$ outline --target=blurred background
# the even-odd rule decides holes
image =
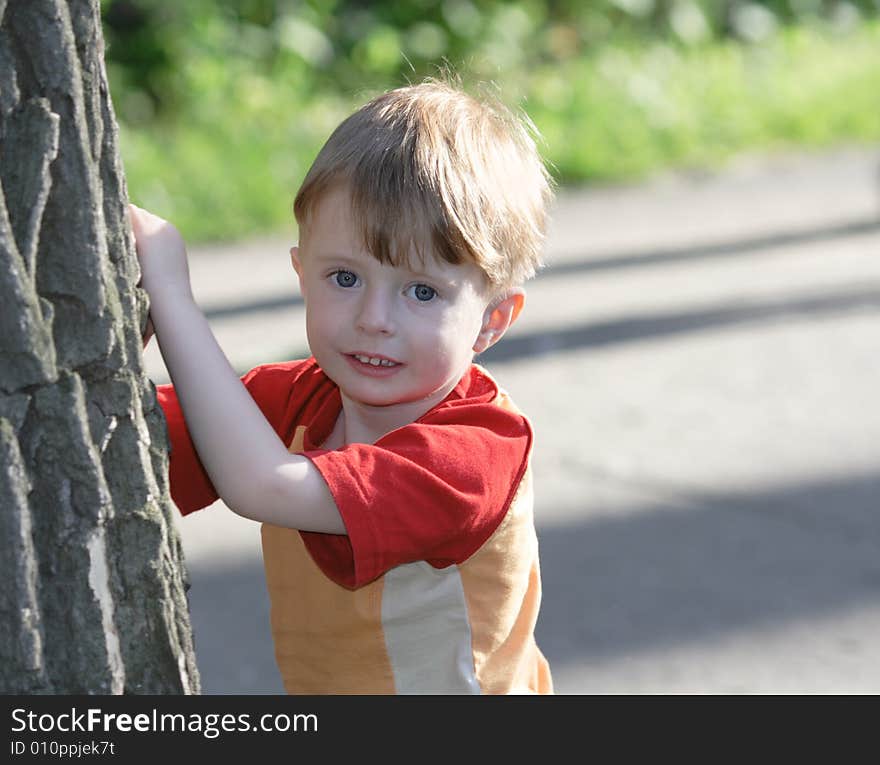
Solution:
[[[504,100],[525,110],[545,137],[544,154],[562,184],[630,180],[667,167],[711,168],[741,151],[797,146],[817,147],[880,138],[880,0],[389,0],[385,3],[353,0],[102,0],[107,48],[106,56],[130,189],[143,206],[171,215],[189,238],[227,238],[287,225],[293,193],[320,145],[342,118],[376,92],[435,73],[448,64],[467,83],[491,80]]]
[[[293,0],[102,0],[109,74],[131,199],[173,220],[188,237],[195,293],[236,369],[307,354],[302,305],[286,252],[297,236],[290,211],[299,180],[333,127],[373,93],[450,68],[468,85],[487,82],[504,101],[528,114],[543,137],[541,150],[560,185],[547,245],[547,266],[529,286],[527,309],[507,337],[481,359],[530,416],[535,430],[536,509],[545,591],[538,635],[561,693],[880,693],[880,293],[880,2],[686,0],[298,2]],[[190,569],[193,622],[204,691],[211,693],[276,693],[282,690],[274,668],[257,528],[218,504],[179,523]],[[157,383],[168,379],[155,343],[146,351],[147,370]]]

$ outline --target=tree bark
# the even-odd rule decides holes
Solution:
[[[0,690],[6,693],[198,693],[199,683],[192,644],[182,553],[167,487],[167,444],[164,420],[143,368],[141,334],[147,311],[126,212],[127,194],[117,148],[117,130],[106,82],[99,0],[0,0],[0,415]]]

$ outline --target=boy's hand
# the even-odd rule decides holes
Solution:
[[[166,296],[192,298],[185,244],[183,238],[175,227],[167,221],[130,203],[129,208],[136,245],[136,250],[142,273],[141,284],[153,301]]]

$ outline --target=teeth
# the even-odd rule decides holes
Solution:
[[[373,366],[383,366],[388,367],[395,366],[396,362],[378,358],[355,354],[354,357],[362,363],[369,364]]]

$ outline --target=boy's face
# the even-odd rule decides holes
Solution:
[[[290,250],[306,304],[307,332],[310,348],[320,366],[349,399],[372,407],[425,402],[425,411],[446,397],[467,369],[475,351],[482,351],[501,336],[522,305],[521,291],[506,299],[500,309],[492,300],[481,270],[473,264],[452,265],[429,257],[425,263],[410,267],[383,265],[366,251],[359,229],[355,225],[346,189],[330,191],[316,206],[298,248]]]

